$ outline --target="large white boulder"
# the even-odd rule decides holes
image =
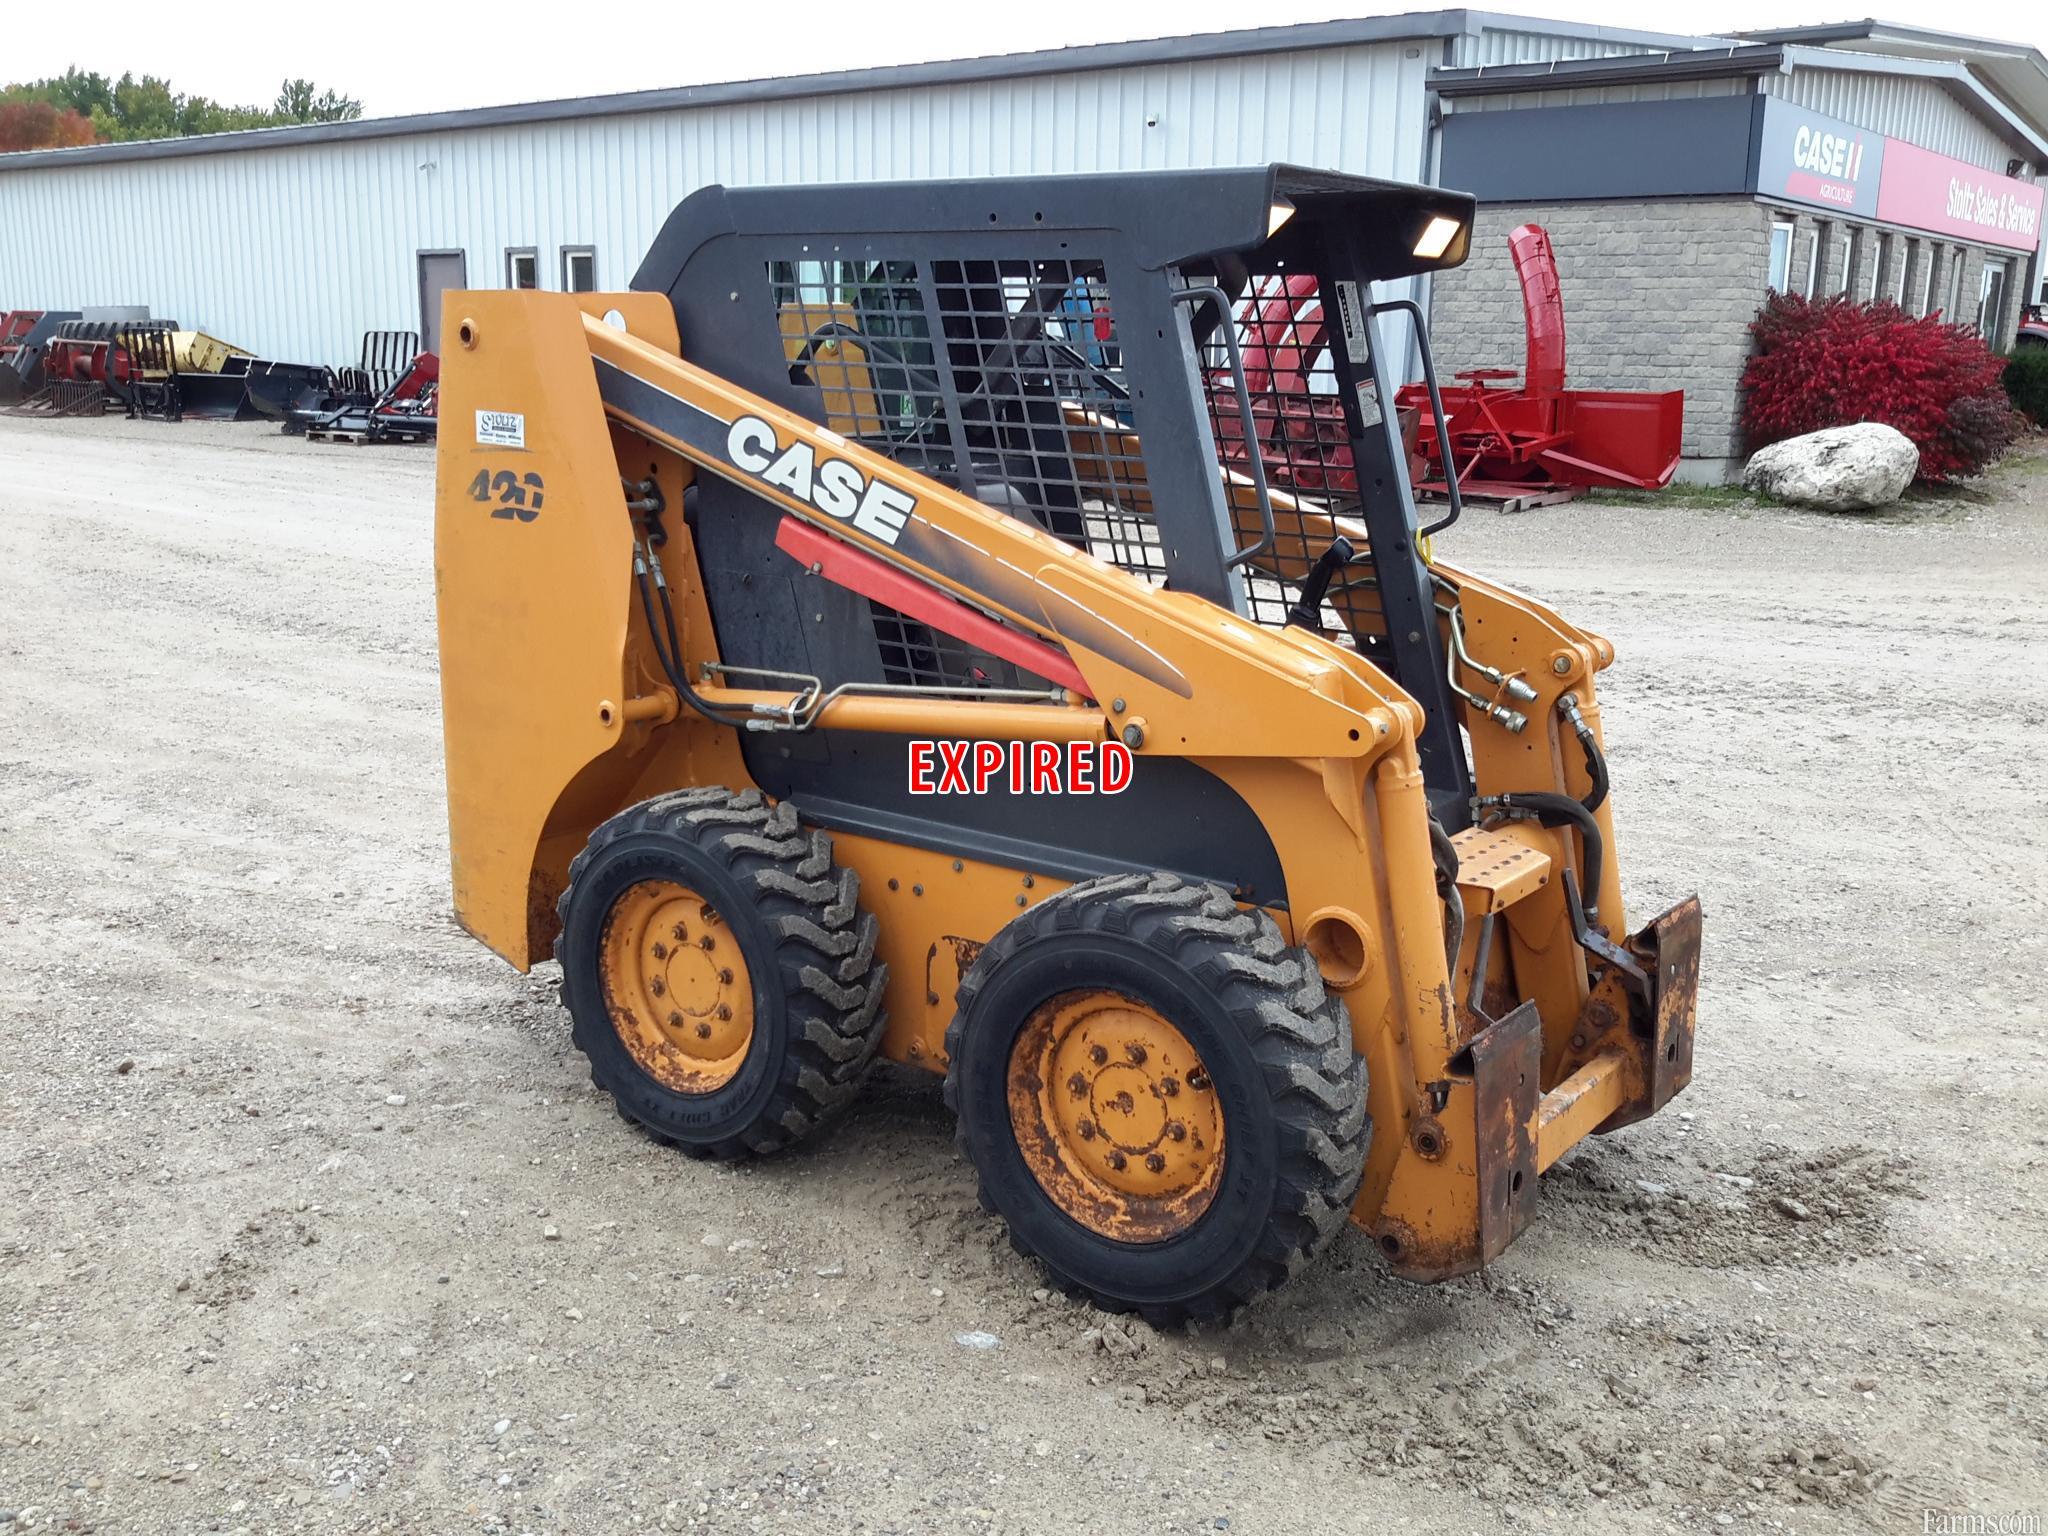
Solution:
[[[1831,511],[1863,510],[1888,505],[1899,498],[1918,472],[1919,451],[1910,439],[1893,427],[1877,423],[1861,423],[1809,433],[1764,448],[1750,458],[1743,473],[1743,487],[1791,503]]]

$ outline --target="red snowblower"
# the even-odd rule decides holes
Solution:
[[[1451,473],[1464,496],[1515,500],[1546,491],[1565,492],[1594,487],[1656,489],[1669,483],[1681,458],[1683,392],[1598,391],[1566,388],[1564,309],[1552,245],[1544,228],[1526,223],[1509,234],[1509,245],[1525,303],[1526,357],[1518,385],[1514,369],[1484,368],[1457,373],[1457,383],[1443,391],[1448,443],[1439,439],[1424,384],[1408,384],[1396,393],[1397,405],[1421,411],[1417,446],[1428,468],[1421,489],[1441,496]]]
[[[1576,390],[1565,387],[1565,339],[1562,303],[1550,241],[1540,226],[1523,225],[1508,237],[1525,302],[1527,357],[1517,386],[1512,368],[1463,371],[1442,395],[1450,463],[1463,498],[1497,501],[1510,508],[1563,499],[1591,487],[1655,489],[1669,483],[1681,454],[1683,393]],[[1210,368],[1211,423],[1225,463],[1243,463],[1255,441],[1267,483],[1309,496],[1355,496],[1357,486],[1317,280],[1311,273],[1259,278],[1235,309],[1235,329],[1250,401],[1251,433],[1226,402],[1231,394],[1228,369]],[[1447,498],[1446,445],[1438,433],[1425,382],[1397,390],[1396,406],[1418,491]]]

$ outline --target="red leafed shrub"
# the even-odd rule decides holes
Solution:
[[[1947,323],[1937,316],[1913,318],[1889,301],[1860,305],[1842,296],[1813,301],[1794,294],[1772,294],[1749,327],[1758,346],[1743,375],[1743,430],[1750,451],[1808,432],[1866,421],[1887,424],[1907,435],[1921,451],[1919,479],[1940,483],[1979,474],[2012,444],[2021,426],[2000,381],[2005,361],[1992,353],[1972,327]]]

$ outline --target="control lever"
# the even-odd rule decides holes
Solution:
[[[1288,610],[1285,625],[1302,627],[1321,633],[1321,609],[1328,589],[1337,571],[1350,563],[1354,557],[1354,547],[1346,536],[1338,535],[1323,551],[1301,584],[1298,597]]]

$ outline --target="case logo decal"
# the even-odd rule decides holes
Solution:
[[[756,417],[741,416],[730,425],[726,442],[727,456],[734,465],[786,494],[893,547],[918,501],[909,493],[878,479],[871,481],[852,463],[835,457],[816,455],[808,443],[799,440],[782,449],[772,425]]]

